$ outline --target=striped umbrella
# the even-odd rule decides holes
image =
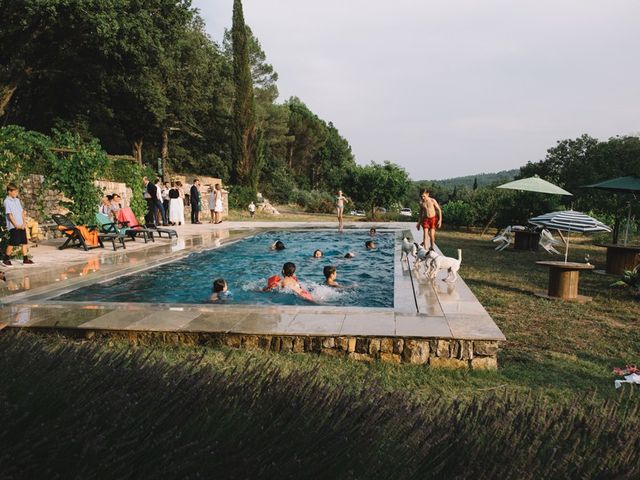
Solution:
[[[611,232],[611,228],[596,219],[583,213],[571,210],[548,213],[540,216],[529,219],[529,223],[538,226],[546,228],[559,230],[568,232],[565,253],[565,261],[567,263],[569,243],[569,236],[571,232],[587,233],[606,232]]]

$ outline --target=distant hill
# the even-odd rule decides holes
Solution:
[[[507,182],[514,179],[516,175],[520,174],[520,169],[513,169],[511,170],[506,170],[495,173],[483,173],[475,175],[471,175],[438,180],[424,180],[415,182],[419,184],[435,184],[447,188],[452,188],[456,186],[465,186],[472,188],[476,177],[479,187],[493,183],[497,181],[503,181]]]

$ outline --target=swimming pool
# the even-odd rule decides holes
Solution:
[[[296,273],[303,287],[309,290],[316,303],[337,306],[394,307],[394,254],[395,232],[380,232],[373,238],[365,230],[352,230],[341,233],[326,230],[282,231],[260,233],[219,248],[192,253],[181,259],[136,273],[80,288],[57,297],[58,301],[107,302],[126,302],[198,304],[207,303],[214,278],[225,278],[233,295],[226,303],[235,304],[310,305],[293,294],[280,291],[266,293],[261,291],[270,276],[280,273],[285,262],[294,262],[297,268]],[[346,290],[324,286],[323,268],[326,264],[336,266],[338,273],[338,282],[351,286]],[[283,241],[287,249],[273,252],[269,247],[277,240]],[[365,250],[365,242],[373,239],[377,245],[376,250]],[[312,258],[315,249],[323,250],[323,258]],[[355,252],[355,258],[344,259],[345,252]]]

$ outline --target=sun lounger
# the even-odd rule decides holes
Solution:
[[[492,241],[498,244],[495,249],[497,251],[502,251],[514,242],[512,231],[512,227],[509,226],[495,236]]]
[[[176,230],[167,228],[159,227],[155,224],[146,224],[146,227],[156,232],[159,237],[162,237],[162,233],[163,234],[167,235],[167,238],[178,237],[178,235]]]
[[[163,233],[169,238],[178,236],[176,231],[172,229],[160,228],[156,227],[155,224],[148,224],[144,226],[139,224],[132,210],[128,207],[122,209],[117,212],[117,218],[119,223],[129,228],[138,229],[146,229],[154,234],[157,234],[161,238]]]
[[[84,226],[75,224],[70,218],[65,215],[59,214],[51,214],[52,218],[58,226],[59,231],[65,235],[66,239],[62,246],[58,247],[60,250],[75,247],[80,247],[87,251],[94,248],[104,248],[104,240],[111,241],[114,250],[121,247],[126,248],[123,237],[117,234],[112,233],[108,234],[99,232],[96,226]]]
[[[106,215],[101,213],[96,213],[96,220],[100,228],[103,233],[110,233],[122,235],[134,242],[136,237],[142,237],[146,243],[150,240],[154,242],[153,231],[145,228],[135,228],[118,224],[120,222],[112,222],[110,218]]]

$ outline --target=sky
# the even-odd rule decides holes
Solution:
[[[243,0],[245,20],[260,41],[269,61],[279,74],[280,102],[296,95],[324,120],[332,122],[350,143],[359,164],[389,160],[404,167],[413,179],[439,179],[515,168],[544,158],[546,150],[562,139],[577,137],[585,133],[600,139],[640,132],[640,27],[640,1],[636,0],[393,0]],[[231,26],[233,0],[194,0],[192,5],[200,10],[211,38],[221,44],[224,29]]]

